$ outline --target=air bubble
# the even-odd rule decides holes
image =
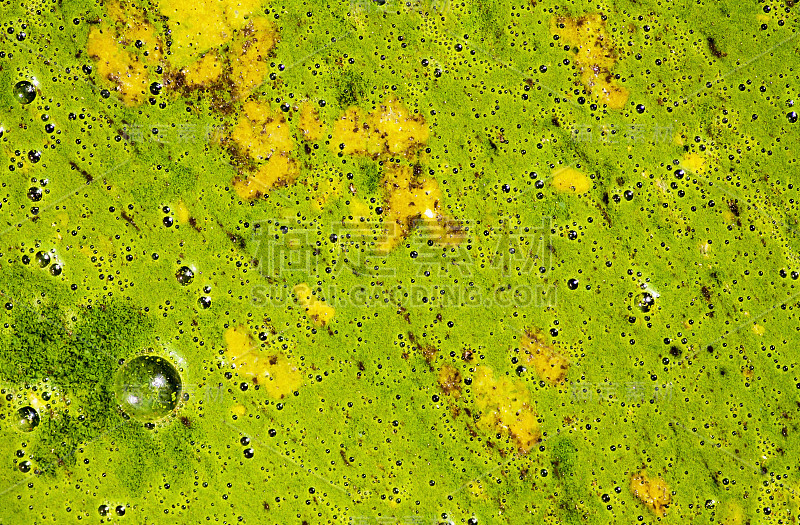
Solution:
[[[193,281],[194,277],[194,273],[189,267],[183,266],[176,273],[176,278],[180,284],[185,286],[189,284]]]
[[[41,188],[37,187],[30,187],[27,193],[28,198],[33,202],[37,202],[41,200],[43,196],[43,192]]]
[[[152,421],[166,416],[177,407],[182,387],[180,376],[172,364],[162,357],[154,356],[139,356],[129,361],[120,368],[117,373],[114,388],[117,401],[122,409],[128,416],[141,421]]]
[[[19,409],[17,413],[18,417],[17,422],[17,428],[23,432],[31,432],[39,425],[40,419],[39,415],[33,407],[27,406]]]
[[[51,256],[46,252],[40,251],[35,254],[36,261],[42,269],[46,267],[51,263]]]
[[[652,294],[646,292],[642,292],[637,298],[636,302],[637,306],[643,313],[647,313],[651,310],[655,303],[655,299]]]
[[[13,91],[14,95],[17,99],[20,104],[25,105],[31,103],[35,99],[36,95],[36,89],[31,82],[27,81],[20,81],[14,86]]]

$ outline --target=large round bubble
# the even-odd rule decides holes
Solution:
[[[20,104],[25,105],[31,103],[36,97],[36,88],[30,81],[19,81],[13,88],[13,93]]]
[[[177,405],[180,397],[182,385],[180,377],[177,371],[171,363],[165,359],[157,356],[139,356],[124,364],[117,372],[114,391],[117,401],[124,412],[131,417],[143,421],[152,421],[168,415]]]
[[[17,423],[17,428],[23,432],[31,432],[37,427],[40,421],[40,418],[37,411],[32,407],[26,406],[19,409],[17,415],[18,416]]]

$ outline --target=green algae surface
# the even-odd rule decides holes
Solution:
[[[796,523],[800,516],[800,332],[797,123],[800,54],[795,2],[734,3],[433,1],[269,2],[250,0],[87,2],[3,2],[0,21],[0,523],[293,523],[424,524]]]

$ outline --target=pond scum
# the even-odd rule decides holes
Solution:
[[[790,524],[800,521],[800,323],[797,124],[800,43],[795,1],[577,2],[482,0],[357,0],[335,3],[208,0],[99,1],[9,0],[0,7],[0,438],[0,523],[549,524],[665,523]]]

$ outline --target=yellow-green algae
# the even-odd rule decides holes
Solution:
[[[157,2],[5,2],[0,13],[0,156],[5,175],[0,183],[0,341],[1,522],[270,523],[794,523],[798,518],[798,294],[796,13],[795,3],[554,3],[501,1],[293,3],[164,0]],[[181,375],[181,398],[165,416],[143,421],[128,417],[114,396],[114,378],[123,362],[158,355]],[[40,424],[19,426],[19,410],[35,409]]]

